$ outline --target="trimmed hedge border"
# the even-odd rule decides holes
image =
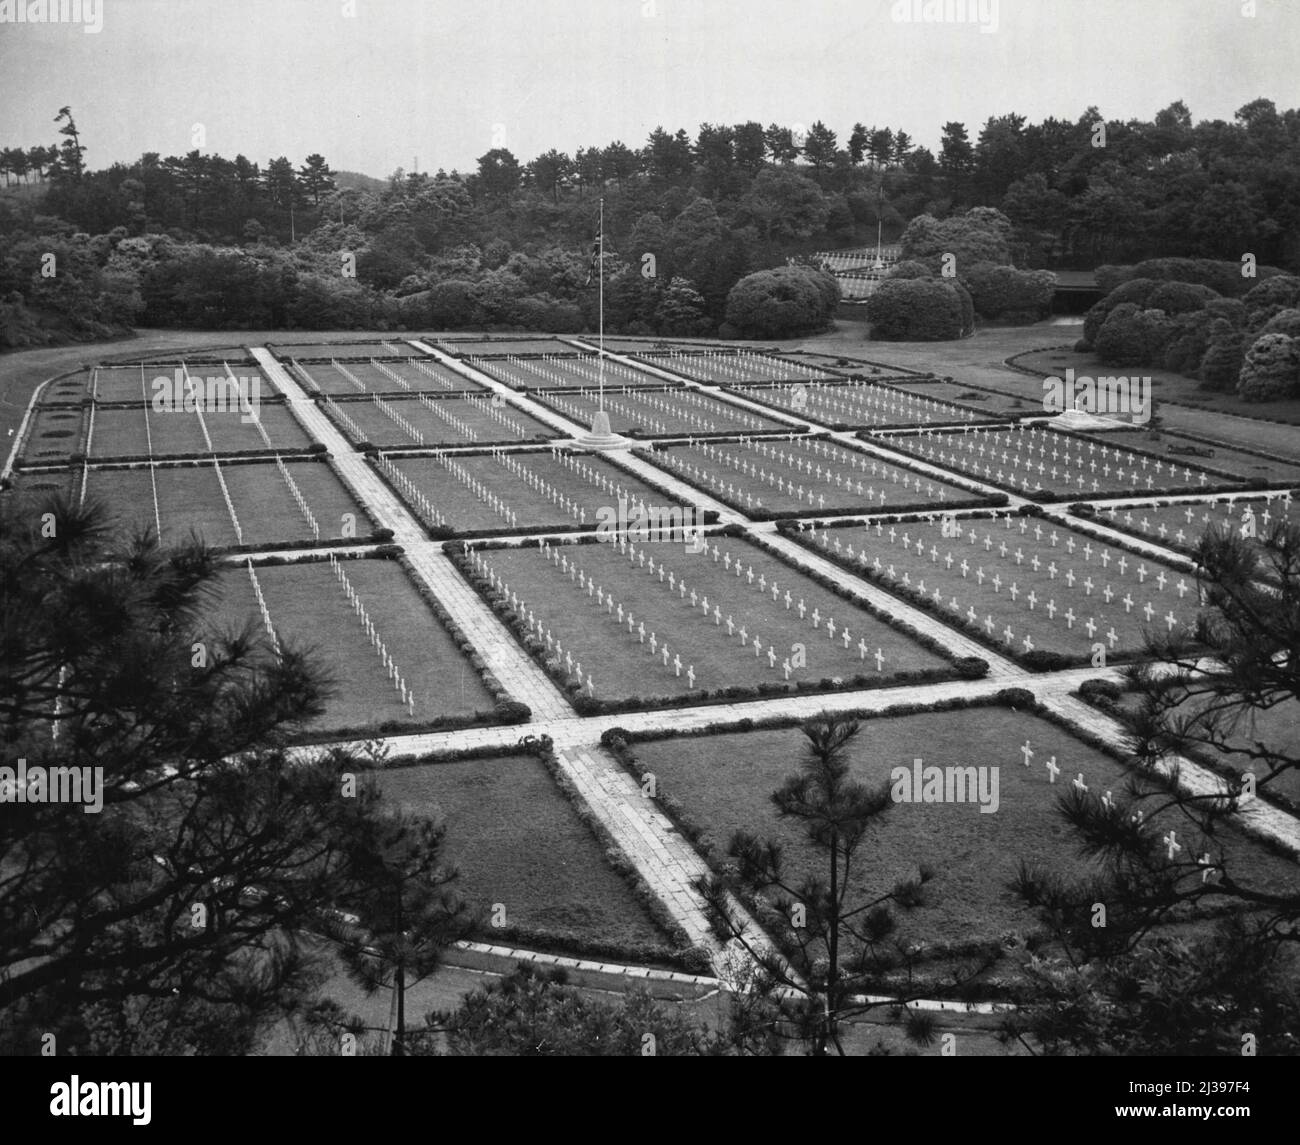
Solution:
[[[714,705],[799,694],[826,694],[901,686],[910,683],[934,683],[985,677],[989,665],[979,658],[957,658],[936,640],[858,598],[828,578],[800,566],[785,554],[762,545],[765,552],[796,572],[812,580],[947,661],[952,667],[903,672],[886,677],[862,675],[844,678],[836,685],[830,677],[819,681],[766,683],[751,687],[734,686],[712,691],[701,689],[677,697],[631,697],[621,700],[600,700],[584,695],[579,686],[571,682],[566,672],[548,663],[544,642],[529,634],[524,618],[511,607],[507,598],[474,569],[465,551],[468,541],[445,542],[443,548],[461,575],[499,617],[516,640],[564,694],[576,711],[584,716]],[[538,539],[483,543],[470,546],[475,552],[509,548],[541,548]],[[740,537],[755,544],[762,540],[737,526],[728,526],[710,535]],[[591,534],[565,540],[566,544],[608,543]]]

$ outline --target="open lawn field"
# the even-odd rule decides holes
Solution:
[[[694,434],[777,431],[787,427],[788,423],[760,415],[695,390],[639,387],[611,387],[606,385],[603,402],[613,432],[635,436],[682,436]],[[561,392],[549,391],[535,394],[536,399],[581,425],[589,426],[602,401],[596,388]]]
[[[1015,418],[1033,415],[1041,411],[1039,406],[1031,406],[1020,397],[991,390],[974,388],[961,382],[911,380],[894,377],[881,383],[901,392],[915,394],[923,397],[969,407],[973,410],[990,416]]]
[[[985,813],[974,803],[896,803],[869,833],[847,900],[855,903],[890,889],[896,880],[915,876],[922,863],[935,871],[918,910],[896,912],[900,937],[932,946],[999,938],[1036,929],[1034,916],[1007,888],[1022,860],[1066,877],[1085,878],[1093,867],[1078,850],[1078,838],[1056,810],[1057,800],[1080,774],[1090,794],[1126,804],[1126,768],[1035,715],[991,706],[867,720],[851,752],[853,778],[877,788],[889,785],[891,769],[922,760],[925,767],[988,767],[988,791],[996,773],[999,799],[996,811]],[[631,748],[638,761],[655,775],[657,793],[679,801],[688,820],[705,826],[711,841],[724,853],[732,833],[740,829],[781,842],[795,882],[799,873],[820,873],[815,856],[798,827],[778,818],[769,796],[797,768],[805,739],[797,729],[711,735],[638,743]],[[1232,869],[1280,892],[1295,885],[1295,864],[1270,855],[1231,829],[1209,843],[1186,836],[1187,821],[1175,812],[1154,814],[1147,802],[1148,830],[1163,837],[1172,828],[1179,849],[1174,859],[1191,885],[1202,880],[1197,857],[1208,852],[1219,862],[1221,846]],[[1027,743],[1032,754],[1027,765],[1020,748]],[[1049,760],[1059,771],[1052,783]]]
[[[864,677],[871,683],[899,672],[946,668],[948,663],[901,632],[812,580],[758,545],[738,538],[716,537],[701,551],[676,539],[634,545],[628,542],[498,548],[476,554],[475,567],[498,582],[540,639],[547,642],[550,656],[577,685],[579,663],[584,687],[590,676],[590,695],[599,700],[623,701],[635,697],[678,697],[694,691]]]
[[[313,393],[319,392],[336,396],[369,393],[400,395],[405,392],[428,392],[432,393],[461,392],[482,393],[485,388],[435,360],[420,358],[411,359],[292,362],[290,371]]]
[[[620,498],[627,502],[627,516],[634,515],[639,506],[664,506],[680,504],[596,454],[579,454],[551,449],[381,459],[378,464],[410,508],[430,527],[449,527],[458,532],[486,532],[526,528],[537,531],[598,526],[601,510],[618,512]]]
[[[795,436],[782,438],[663,446],[644,456],[723,501],[743,511],[773,515],[811,514],[821,512],[860,512],[869,509],[882,512],[902,507],[977,505],[981,495],[827,440]]]
[[[967,424],[992,420],[989,416],[927,396],[896,389],[892,386],[873,382],[848,381],[835,383],[815,382],[777,383],[728,387],[728,391],[788,413],[824,424],[860,428],[879,426]]]
[[[442,819],[447,827],[445,858],[461,870],[457,890],[485,916],[476,936],[486,942],[502,942],[490,921],[494,903],[504,907],[504,925],[549,936],[622,946],[663,943],[667,940],[622,878],[608,866],[598,842],[534,756],[520,755],[392,768],[378,774],[384,796],[412,813]]]
[[[383,448],[400,448],[415,445],[461,445],[473,443],[517,443],[524,440],[545,439],[559,436],[556,431],[501,399],[499,395],[433,398],[422,394],[415,398],[375,399],[342,399],[325,407],[356,444],[367,441]]]
[[[842,525],[794,534],[801,543],[837,557],[854,568],[871,571],[888,587],[900,587],[927,598],[946,621],[982,634],[983,638],[1017,652],[1052,651],[1084,658],[1100,643],[1110,655],[1121,656],[1142,650],[1147,628],[1164,633],[1194,625],[1200,601],[1195,577],[1150,559],[1139,558],[1062,527],[1027,516],[980,514],[946,521],[942,515],[890,524]]]
[[[977,427],[954,430],[924,430],[914,434],[897,434],[881,439],[881,444],[921,459],[1024,494],[1060,499],[1128,494],[1136,496],[1146,492],[1194,492],[1200,489],[1239,485],[1241,480],[1178,460],[1162,460],[1113,445],[1038,426],[1021,425],[1005,429]]]
[[[392,560],[353,560],[340,563],[391,661],[415,698],[413,705],[404,704],[371,637],[328,561],[255,569],[275,634],[280,643],[314,650],[334,677],[334,690],[325,712],[308,730],[377,729],[382,725],[413,726],[444,718],[473,721],[477,712],[488,718],[495,704],[481,677],[413,587],[402,567]],[[220,632],[248,624],[266,631],[247,566],[235,565],[225,574],[219,608],[213,611],[213,628]]]

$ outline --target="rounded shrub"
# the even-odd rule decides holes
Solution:
[[[961,297],[951,282],[940,279],[889,279],[882,283],[866,302],[871,339],[885,341],[934,341],[960,338],[963,329]]]

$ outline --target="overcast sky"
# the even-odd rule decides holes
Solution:
[[[0,23],[0,145],[58,142],[52,120],[60,106],[71,104],[92,168],[152,151],[167,155],[192,151],[194,125],[203,124],[206,151],[264,161],[283,153],[296,163],[318,151],[335,167],[384,176],[397,167],[473,169],[475,158],[502,141],[523,162],[552,147],[569,152],[618,139],[638,148],[656,124],[694,134],[700,122],[827,123],[845,140],[854,122],[902,129],[936,151],[942,122],[962,120],[974,139],[987,116],[1015,111],[1034,121],[1050,115],[1074,120],[1091,104],[1109,118],[1147,117],[1181,97],[1197,119],[1223,118],[1259,95],[1283,108],[1300,106],[1300,2],[1257,0],[1255,17],[1243,15],[1244,0],[948,0],[948,7],[977,19],[945,24],[897,20],[895,0],[350,0],[103,0],[100,32],[69,24]],[[0,0],[0,20],[14,6],[27,11],[34,0]]]

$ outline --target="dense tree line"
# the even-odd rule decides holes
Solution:
[[[825,248],[875,242],[878,223],[891,240],[921,218],[938,228],[973,209],[998,208],[1008,221],[1003,256],[986,261],[1026,269],[1176,256],[1236,259],[1244,252],[1283,267],[1300,262],[1300,114],[1261,98],[1239,109],[1232,122],[1194,121],[1177,101],[1148,121],[1105,121],[1093,107],[1073,122],[1053,118],[1034,125],[1015,113],[990,118],[974,138],[963,122],[944,123],[937,155],[900,129],[855,123],[844,141],[829,125],[702,124],[695,135],[658,126],[639,149],[619,141],[521,159],[502,146],[483,154],[472,172],[395,172],[380,189],[335,177],[323,155],[309,155],[298,168],[285,156],[261,163],[196,151],[89,170],[70,109],[60,111],[60,146],[0,149],[9,194],[0,194],[0,346],[42,341],[41,325],[70,326],[91,338],[120,323],[201,326],[593,328],[595,301],[589,271],[598,197],[604,197],[607,328],[636,333],[755,333],[729,317],[730,295],[741,279]],[[64,243],[64,272],[80,277],[80,285],[41,286],[33,260]],[[1002,282],[1013,298],[1024,284]]]

